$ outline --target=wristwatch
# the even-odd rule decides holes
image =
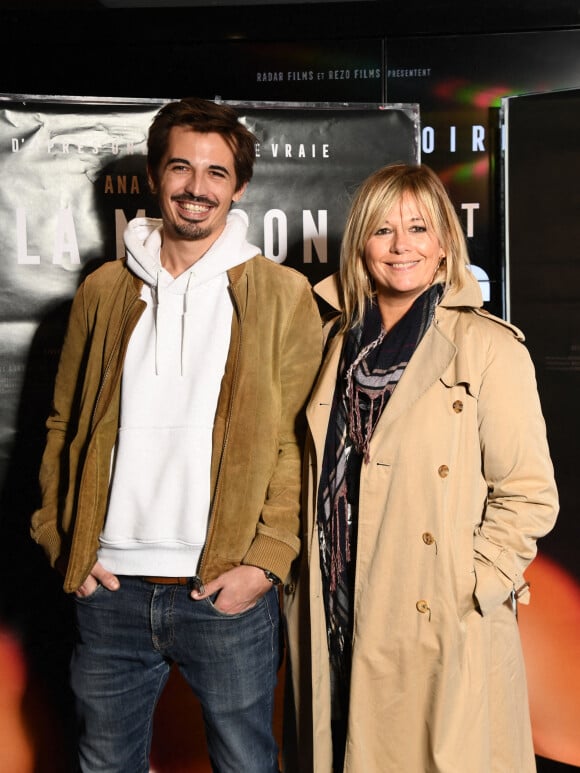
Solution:
[[[282,583],[281,579],[276,575],[273,573],[269,571],[264,569],[264,573],[267,580],[271,583],[276,586],[281,585]]]

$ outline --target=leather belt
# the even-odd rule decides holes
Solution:
[[[153,576],[142,576],[141,579],[146,582],[151,584],[174,585],[186,585],[191,582],[192,578],[190,577],[175,577]]]

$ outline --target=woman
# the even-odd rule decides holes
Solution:
[[[480,289],[468,268],[467,248],[457,216],[439,178],[426,166],[392,165],[371,174],[357,192],[348,217],[341,252],[340,274],[323,281],[316,289],[326,301],[342,311],[329,325],[326,355],[308,407],[309,432],[302,568],[296,591],[287,596],[291,672],[298,724],[295,746],[302,758],[287,767],[319,773],[524,773],[535,770],[524,667],[515,612],[517,602],[528,603],[530,591],[522,573],[536,555],[536,540],[552,528],[557,514],[557,495],[532,364],[519,329],[483,311]]]

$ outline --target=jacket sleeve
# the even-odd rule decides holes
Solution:
[[[516,337],[504,330],[492,337],[487,355],[487,365],[482,376],[478,404],[479,431],[482,457],[482,470],[488,486],[488,497],[482,520],[474,535],[474,556],[476,579],[475,596],[483,616],[507,599],[512,592],[521,603],[529,603],[529,588],[524,577],[524,571],[537,553],[537,540],[552,529],[558,512],[558,497],[536,382],[534,367],[527,349]]]
[[[293,312],[286,326],[281,343],[280,384],[280,427],[277,440],[277,457],[270,479],[255,540],[244,559],[244,563],[267,567],[280,578],[285,579],[299,550],[299,521],[302,456],[305,431],[305,406],[320,364],[322,352],[322,322],[310,285],[305,281],[301,287]]]
[[[62,508],[69,481],[74,473],[69,469],[68,450],[74,430],[75,417],[78,413],[79,385],[82,374],[87,335],[84,308],[84,293],[82,285],[73,301],[57,372],[51,410],[46,422],[47,438],[40,469],[39,477],[42,499],[42,507],[33,513],[31,523],[31,537],[43,548],[52,566],[64,573],[67,555],[63,542],[63,534],[67,529],[67,524],[62,523]]]

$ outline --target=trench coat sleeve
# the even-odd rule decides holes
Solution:
[[[245,558],[244,563],[269,567],[273,573],[283,579],[287,577],[292,562],[299,552],[299,511],[302,455],[305,432],[305,407],[320,363],[322,352],[322,323],[316,302],[309,284],[304,283],[281,340],[280,383],[280,421],[277,442],[277,455],[268,486],[265,500],[255,538]]]
[[[78,385],[81,378],[87,341],[87,332],[84,285],[81,285],[73,300],[57,373],[51,410],[46,422],[47,438],[40,469],[39,478],[42,497],[42,506],[33,514],[31,524],[31,536],[44,550],[52,566],[65,573],[67,556],[63,555],[64,549],[61,526],[58,522],[60,507],[59,497],[61,492],[67,488],[67,481],[63,481],[67,465],[65,457],[70,440],[71,424],[75,413],[78,409]]]
[[[489,343],[486,367],[481,380],[478,402],[478,414],[483,473],[488,486],[488,496],[483,518],[474,535],[474,558],[476,578],[475,596],[482,614],[486,615],[495,607],[507,600],[512,592],[521,603],[529,603],[529,590],[524,577],[524,570],[537,554],[536,540],[550,531],[555,522],[558,510],[558,497],[536,382],[534,367],[527,348],[515,337],[500,330]]]

